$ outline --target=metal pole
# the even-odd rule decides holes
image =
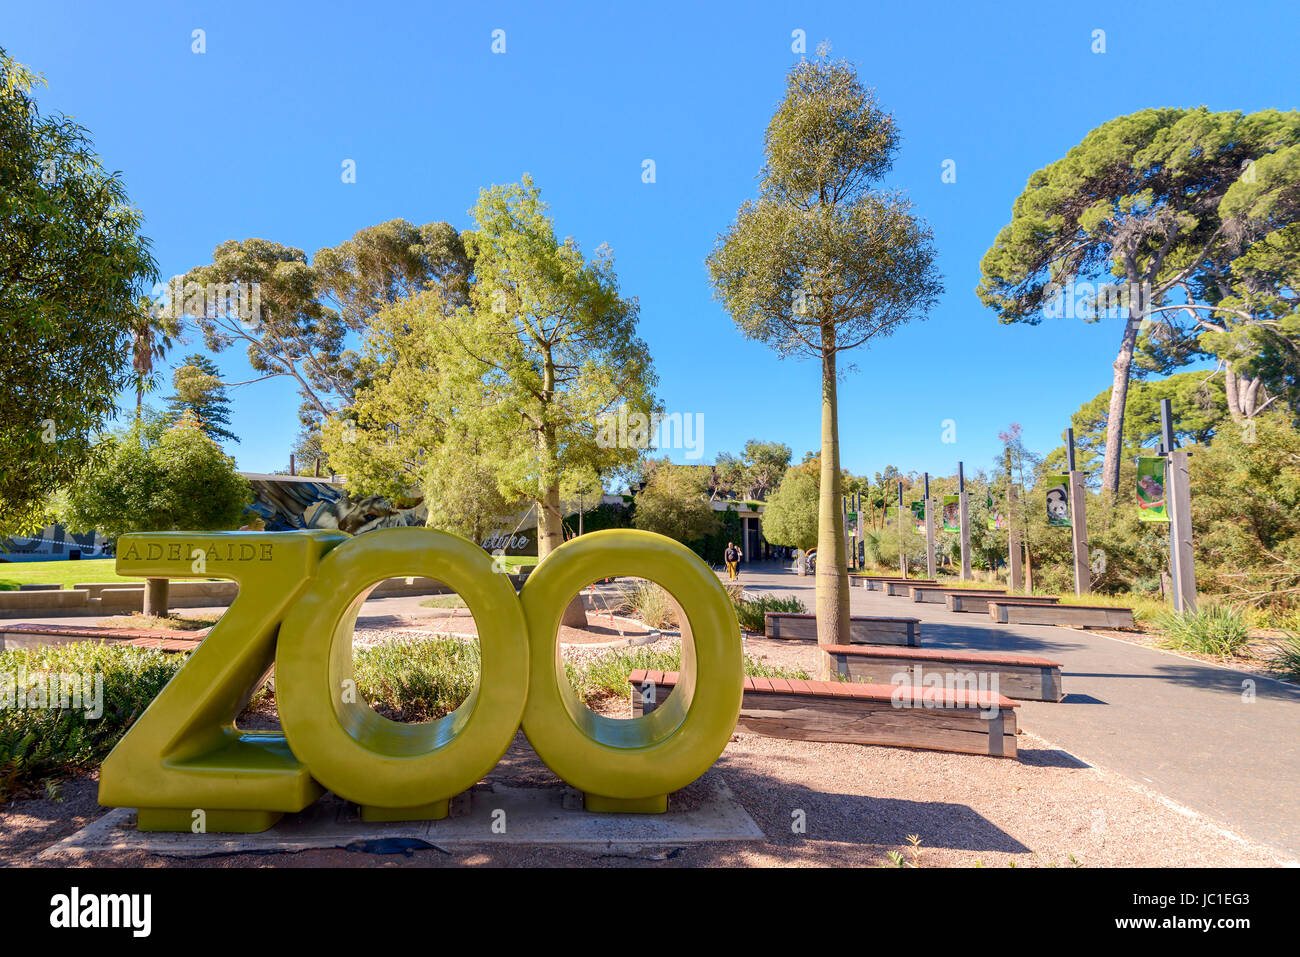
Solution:
[[[924,510],[926,530],[926,544],[927,580],[935,581],[935,534],[932,505],[930,493],[928,471],[924,475]]]
[[[959,462],[958,472],[959,484],[959,517],[961,548],[961,580],[968,580],[972,579],[971,568],[969,515],[969,508],[967,496],[964,485],[964,468],[963,463]]]
[[[1162,399],[1159,404],[1160,414],[1160,442],[1158,454],[1166,458],[1165,491],[1166,510],[1169,515],[1169,563],[1172,604],[1176,612],[1182,610],[1181,581],[1178,566],[1179,559],[1175,529],[1172,512],[1172,497],[1170,493],[1170,466],[1169,457],[1174,447],[1171,404],[1169,399]]]
[[[1087,534],[1086,498],[1083,475],[1076,469],[1074,432],[1072,428],[1067,428],[1068,489],[1071,517],[1075,593],[1080,596],[1091,592],[1091,586]]]
[[[858,567],[862,568],[864,564],[864,542],[865,538],[864,525],[864,516],[862,506],[862,499],[860,490],[856,495],[857,502],[856,515],[857,513],[855,552],[855,561]]]
[[[1162,453],[1166,458],[1165,481],[1165,496],[1170,528],[1170,568],[1174,607],[1176,612],[1195,612],[1197,607],[1197,593],[1194,564],[1193,537],[1190,509],[1190,487],[1187,451],[1176,449],[1170,400],[1165,399],[1161,401],[1161,421]]]
[[[900,480],[898,484],[898,532],[900,552],[900,571],[903,578],[907,579],[907,571],[904,547],[903,499],[903,484]]]

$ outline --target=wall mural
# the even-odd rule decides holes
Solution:
[[[337,529],[353,534],[383,528],[426,525],[427,514],[420,495],[394,500],[375,495],[352,498],[342,486],[325,481],[315,482],[266,479],[250,480],[255,497],[249,511],[256,513],[262,526],[268,531],[288,531],[308,529]]]

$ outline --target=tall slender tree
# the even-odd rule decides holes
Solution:
[[[819,644],[848,642],[849,600],[842,510],[837,397],[839,355],[893,332],[900,324],[925,317],[942,292],[930,231],[901,194],[872,188],[891,168],[900,140],[897,125],[846,61],[832,61],[825,46],[814,60],[802,60],[788,75],[786,93],[767,129],[759,198],[742,205],[735,223],[721,236],[707,263],[717,296],[746,336],[769,344],[783,356],[809,355],[821,361],[821,439],[816,607]]]

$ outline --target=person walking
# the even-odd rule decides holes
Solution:
[[[729,542],[724,553],[724,558],[728,571],[728,578],[735,581],[738,577],[738,565],[743,555],[740,549],[735,546],[733,542]]]

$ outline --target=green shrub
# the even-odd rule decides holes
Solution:
[[[801,669],[792,669],[770,665],[746,655],[744,663],[746,677],[753,677],[793,679],[808,681],[812,679],[812,675]]]
[[[616,609],[620,614],[632,614],[644,621],[649,627],[656,629],[672,629],[678,626],[677,611],[668,592],[659,584],[646,580],[637,580],[634,584],[620,586],[621,599]]]
[[[1258,628],[1274,629],[1286,632],[1300,631],[1300,608],[1295,608],[1282,605],[1273,605],[1251,609],[1251,621]]]
[[[576,693],[585,700],[590,701],[613,695],[624,695],[628,693],[628,680],[632,671],[639,669],[654,671],[681,671],[681,656],[679,650],[659,651],[643,648],[635,648],[628,650],[619,649],[592,660],[583,668],[566,661],[566,674]],[[744,659],[744,674],[753,677],[810,679],[809,675],[801,670],[770,666],[747,655]]]
[[[756,598],[733,600],[739,622],[742,628],[748,631],[760,634],[765,631],[765,616],[767,612],[807,613],[807,606],[797,596],[785,596],[761,595]]]
[[[1274,669],[1280,677],[1292,681],[1300,681],[1300,633],[1288,632],[1284,636],[1280,643],[1279,650],[1272,663]]]
[[[453,712],[473,691],[480,673],[480,654],[477,642],[446,638],[420,639],[397,639],[355,649],[353,659],[358,691],[382,714],[392,719],[413,722],[432,720]]]
[[[182,665],[186,656],[124,646],[85,642],[0,652],[0,682],[5,698],[0,704],[0,802],[71,773],[97,766]],[[92,717],[99,704],[86,701],[81,708],[17,707],[18,684],[25,693],[38,685],[48,690],[51,676],[71,675],[90,682],[91,698],[97,683],[102,687],[102,714]],[[15,698],[11,706],[8,696],[12,690]]]
[[[1207,603],[1195,612],[1169,613],[1159,618],[1159,626],[1165,634],[1165,644],[1175,649],[1222,656],[1236,655],[1244,650],[1249,641],[1249,629],[1243,613],[1226,605]]]

